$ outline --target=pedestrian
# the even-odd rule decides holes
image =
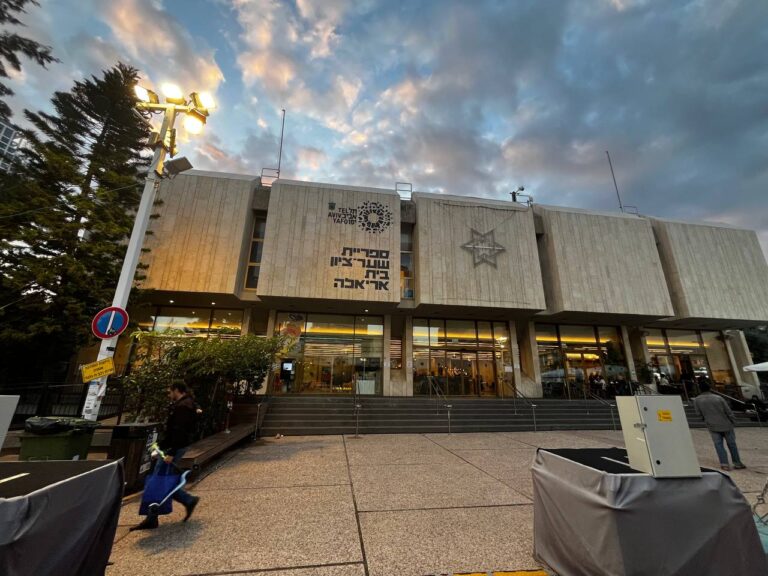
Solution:
[[[165,454],[163,462],[156,462],[157,466],[170,466],[179,464],[187,448],[192,442],[197,427],[197,412],[199,408],[185,383],[180,380],[176,380],[170,385],[168,393],[171,403],[169,407],[163,438],[160,444],[160,448]],[[190,518],[200,498],[180,489],[173,494],[173,499],[184,506],[186,510],[184,523]],[[157,514],[150,513],[141,523],[130,529],[134,530],[156,529],[159,524]]]
[[[708,382],[704,381],[700,384],[701,394],[693,400],[696,413],[702,417],[711,435],[719,460],[722,469],[727,471],[731,469],[723,441],[727,444],[733,463],[733,469],[743,469],[747,467],[741,462],[736,443],[735,432],[735,418],[728,404],[723,398],[712,393]]]

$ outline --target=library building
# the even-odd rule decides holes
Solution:
[[[259,177],[191,170],[161,183],[157,218],[152,221],[145,245],[144,302],[130,312],[142,329],[161,331],[172,329],[197,338],[290,334],[296,344],[277,359],[262,391],[270,395],[320,395],[425,396],[438,392],[447,397],[507,398],[518,395],[533,398],[605,397],[622,393],[636,381],[662,392],[664,386],[688,392],[704,377],[720,392],[742,399],[761,394],[756,376],[741,369],[753,362],[741,328],[768,323],[768,267],[755,232],[720,224],[676,221],[625,213],[613,213],[464,196],[415,192],[405,197],[395,190],[278,179],[266,187]]]

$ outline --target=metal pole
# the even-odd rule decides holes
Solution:
[[[613,409],[613,405],[609,405],[612,423],[612,427],[615,432],[617,430],[614,416]]]
[[[451,432],[451,411],[452,405],[447,404],[446,406],[447,410],[448,426],[448,433],[450,436]]]
[[[358,402],[357,404],[356,402],[355,407],[356,426],[355,433],[355,438],[360,438],[359,433],[359,414],[361,406]]]
[[[282,109],[282,118],[281,133],[280,140],[279,153],[277,173],[279,180],[281,167],[281,162],[283,143],[284,130],[285,118],[285,113],[286,113],[285,109]]]
[[[617,185],[613,168],[609,152],[607,150],[605,155],[607,155],[612,176],[617,196],[619,202],[620,210],[623,214],[624,209]]]
[[[757,406],[753,401],[753,406],[755,410],[756,414],[757,421],[759,426],[763,426],[762,422],[760,418],[759,411]]]
[[[534,404],[532,404],[532,411],[534,427],[534,432],[537,432],[536,410],[536,405]]]
[[[111,306],[126,308],[137,266],[141,255],[141,251],[153,208],[156,189],[159,184],[159,177],[156,170],[161,166],[166,154],[165,145],[165,139],[168,132],[173,126],[176,115],[176,106],[170,103],[166,108],[163,121],[160,129],[158,143],[153,155],[132,230],[120,275]],[[106,391],[107,377],[103,377],[93,382],[98,386],[96,394],[98,399],[95,409],[86,411],[87,401],[82,414],[84,419],[98,420],[98,406]],[[102,339],[97,360],[113,357],[119,337],[114,337],[107,340]]]

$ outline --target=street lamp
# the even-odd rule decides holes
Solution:
[[[163,114],[163,118],[159,131],[152,133],[148,143],[154,150],[120,275],[111,306],[122,308],[126,308],[146,232],[160,179],[167,173],[174,173],[191,166],[185,158],[170,162],[166,171],[164,163],[167,154],[172,158],[175,154],[175,132],[174,125],[177,115],[181,114],[185,115],[185,126],[189,132],[196,134],[201,132],[211,109],[216,106],[211,94],[193,92],[186,98],[179,87],[173,84],[164,84],[160,87],[166,102],[161,102],[160,95],[136,84],[134,91],[138,101],[136,106],[139,111],[155,114]],[[95,403],[83,407],[83,418],[97,420],[99,407],[106,390],[107,377],[103,377],[98,380],[92,381],[89,396],[93,393],[97,399]],[[102,360],[114,356],[118,337],[102,340],[97,360]]]

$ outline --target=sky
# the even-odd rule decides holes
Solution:
[[[609,211],[620,210],[605,151],[610,152],[622,201],[644,214],[682,220],[721,222],[756,230],[768,254],[768,17],[768,2],[757,0],[115,0],[42,0],[23,17],[24,34],[52,47],[61,62],[44,69],[30,63],[8,83],[17,95],[8,100],[20,124],[24,108],[47,110],[53,90],[69,90],[74,79],[95,75],[119,61],[138,67],[147,88],[174,81],[187,91],[211,91],[219,103],[201,136],[182,135],[181,152],[198,169],[254,174],[277,165],[282,108],[286,110],[282,177],[393,189],[398,181],[412,184],[413,190],[502,199],[521,185],[539,203]]]

